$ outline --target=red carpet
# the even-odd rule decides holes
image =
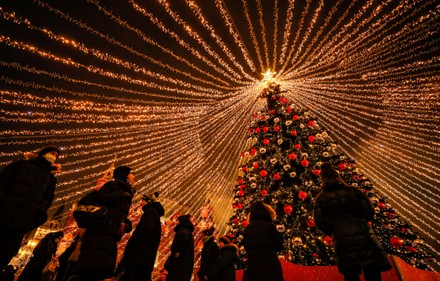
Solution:
[[[297,265],[281,260],[284,276],[284,281],[319,281],[323,280],[332,281],[342,281],[344,280],[342,276],[338,271],[336,266],[305,266]],[[411,266],[398,257],[390,257],[391,264],[393,265],[393,269],[382,273],[382,281],[440,281],[440,273],[421,270],[415,268]],[[242,281],[243,270],[237,270],[237,277],[236,281]]]

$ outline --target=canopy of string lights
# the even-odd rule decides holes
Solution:
[[[375,187],[426,240],[431,250],[438,256],[440,249],[437,235],[440,231],[439,86],[440,10],[436,0],[388,1],[362,1],[340,0],[331,1],[193,0],[127,0],[109,1],[87,0],[67,1],[24,0],[0,2],[0,99],[0,165],[4,166],[29,151],[51,143],[60,146],[62,151],[56,196],[52,209],[75,202],[81,195],[95,187],[98,180],[116,156],[116,165],[128,165],[135,170],[139,192],[159,191],[171,209],[196,214],[207,197],[213,201],[217,224],[225,225],[232,212],[233,187],[252,115],[266,105],[258,96],[269,78],[279,83],[287,99],[316,115],[318,121],[340,145],[342,152],[354,159]]]

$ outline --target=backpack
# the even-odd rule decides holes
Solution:
[[[95,201],[95,197],[97,190],[94,190],[83,197],[79,200],[73,212],[73,216],[77,223],[79,228],[94,229],[100,228],[110,224],[110,216],[108,208],[100,204]]]

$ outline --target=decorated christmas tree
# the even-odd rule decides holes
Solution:
[[[252,202],[259,200],[271,205],[276,211],[277,217],[275,224],[284,239],[284,251],[279,254],[289,261],[301,265],[335,265],[332,237],[325,235],[317,229],[313,220],[313,202],[320,189],[320,164],[326,162],[332,163],[346,183],[361,189],[370,199],[375,208],[375,219],[371,224],[387,253],[400,257],[413,266],[423,269],[432,269],[428,264],[432,257],[426,250],[424,242],[387,202],[384,198],[374,191],[372,183],[361,173],[354,160],[345,156],[313,114],[304,109],[297,107],[284,97],[279,85],[271,82],[262,92],[260,97],[266,99],[267,107],[253,115],[253,120],[250,125],[246,150],[242,155],[233,203],[234,213],[229,222],[230,228],[229,234],[240,247],[241,268],[245,266],[246,255],[242,246],[243,232],[248,223],[247,218],[249,208]]]

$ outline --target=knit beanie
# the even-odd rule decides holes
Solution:
[[[46,146],[42,148],[41,149],[38,153],[38,157],[43,157],[46,153],[53,152],[57,152],[58,155],[60,155],[60,151],[58,147],[51,145],[47,145],[49,146]]]
[[[113,173],[113,178],[117,180],[120,180],[126,182],[127,180],[128,175],[131,173],[131,168],[130,168],[126,166],[120,166],[116,168],[115,169]]]

